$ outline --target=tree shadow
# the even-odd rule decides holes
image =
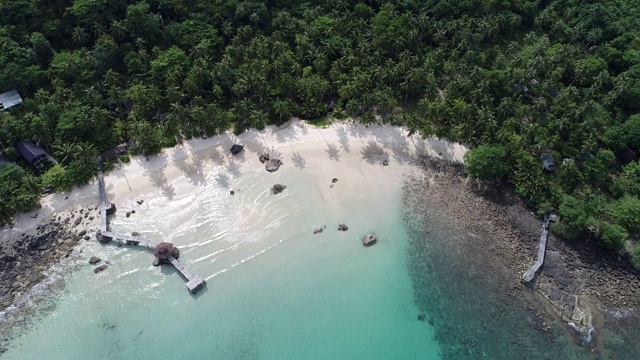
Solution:
[[[300,168],[300,169],[304,169],[306,166],[306,161],[298,152],[294,152],[291,159],[294,166]]]
[[[330,159],[338,162],[339,160],[340,162],[339,148],[334,144],[328,143],[327,145],[327,149],[325,150],[328,154]]]
[[[350,153],[350,147],[348,134],[345,128],[341,127],[336,130],[340,145],[346,153]]]
[[[273,147],[269,150],[268,154],[269,153],[271,159],[281,159],[283,155],[283,153],[275,149],[275,147]]]
[[[202,162],[200,159],[193,157],[195,158],[188,159],[181,161],[176,162],[176,166],[183,172],[185,176],[191,184],[196,185],[202,185],[206,184],[206,180],[202,166]]]
[[[224,164],[225,160],[224,155],[217,149],[215,148],[214,147],[208,155],[208,158],[214,162],[215,164],[220,165]]]
[[[219,172],[216,177],[215,180],[220,186],[226,189],[230,188],[230,178],[227,174],[223,172]]]
[[[237,178],[238,177],[241,175],[240,166],[241,168],[240,164],[239,164],[233,160],[231,160],[227,163],[226,167],[226,171],[227,169],[228,173]]]
[[[279,143],[283,143],[289,141],[293,141],[297,140],[296,126],[292,126],[292,121],[290,120],[281,127],[277,128],[274,132],[274,136]]]
[[[388,154],[384,150],[378,143],[373,140],[369,140],[367,144],[363,148],[361,152],[362,157],[367,163],[372,164],[384,162],[386,160],[388,160]]]
[[[175,196],[176,189],[173,185],[168,183],[164,171],[164,166],[155,171],[149,174],[149,178],[154,187],[160,190],[165,197],[170,200]]]

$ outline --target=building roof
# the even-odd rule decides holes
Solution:
[[[638,158],[637,154],[628,147],[626,147],[622,149],[615,152],[616,157],[619,159],[622,164],[626,164]]]
[[[28,162],[33,164],[35,160],[42,156],[46,156],[47,154],[43,149],[38,146],[34,144],[29,140],[21,140],[17,145],[17,150]]]
[[[546,153],[541,156],[541,157],[543,168],[544,170],[551,171],[555,171],[556,167],[555,168],[555,163],[552,155],[547,153]]]
[[[9,108],[17,105],[22,103],[22,99],[18,93],[16,89],[14,89],[10,91],[2,94],[0,94],[0,111],[3,111]]]
[[[173,248],[173,244],[165,242],[161,242],[161,243],[157,245],[154,249],[154,255],[159,258],[162,259],[166,259],[172,254]]]

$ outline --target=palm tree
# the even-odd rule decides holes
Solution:
[[[59,158],[61,163],[64,165],[68,164],[75,159],[75,153],[76,149],[75,144],[68,143],[64,143],[60,145],[54,145],[54,155]]]
[[[86,45],[89,41],[90,37],[86,30],[80,27],[75,27],[72,32],[72,36],[71,37],[74,43],[81,45]]]

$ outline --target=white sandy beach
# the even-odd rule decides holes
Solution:
[[[294,118],[282,127],[269,126],[261,131],[251,129],[238,136],[229,133],[204,139],[193,139],[147,159],[143,156],[133,156],[130,163],[121,165],[105,176],[108,199],[123,209],[134,208],[133,203],[137,200],[147,200],[155,196],[162,196],[172,199],[186,196],[204,184],[207,173],[220,172],[216,180],[226,189],[239,191],[243,189],[234,189],[234,184],[245,168],[262,168],[258,154],[266,153],[283,161],[283,167],[295,167],[301,170],[325,176],[331,174],[366,193],[376,191],[385,184],[386,176],[394,177],[406,172],[417,156],[428,156],[461,163],[467,147],[434,138],[421,139],[417,134],[408,138],[406,129],[388,125],[366,125],[343,122],[334,123],[325,128],[319,128]],[[0,240],[9,245],[14,235],[26,232],[47,221],[55,213],[80,207],[89,207],[97,205],[97,189],[95,180],[88,185],[74,189],[69,193],[58,193],[43,197],[41,209],[17,216],[13,228],[0,230]],[[338,195],[327,184],[321,196],[328,201]],[[229,149],[234,144],[241,144],[246,147],[243,152],[236,156],[231,155]],[[383,173],[370,171],[370,165],[382,166],[384,159],[389,161]],[[331,177],[316,179],[330,184]],[[264,171],[265,181],[270,181],[269,173]],[[99,225],[96,220],[93,224],[96,230]]]
[[[137,358],[134,331],[147,333],[154,347],[175,330],[170,323],[137,329],[153,321],[147,309],[159,309],[171,304],[179,319],[189,319],[190,326],[202,327],[216,348],[234,343],[229,334],[242,334],[237,338],[267,337],[273,349],[263,349],[266,358],[282,358],[281,350],[296,358],[308,356],[303,347],[283,350],[282,345],[304,342],[321,358],[335,358],[333,351],[358,357],[384,350],[417,352],[404,358],[420,358],[424,352],[436,352],[430,329],[414,319],[417,311],[405,262],[406,237],[401,220],[403,179],[421,172],[414,165],[418,156],[429,156],[461,163],[466,147],[438,140],[406,135],[406,130],[398,127],[335,123],[325,128],[317,128],[297,119],[282,127],[269,127],[262,131],[250,130],[236,137],[231,134],[191,140],[148,159],[137,155],[104,176],[108,198],[119,208],[110,221],[112,231],[123,233],[138,232],[155,242],[170,241],[180,249],[182,262],[193,272],[203,277],[208,283],[195,300],[186,293],[183,280],[170,269],[152,267],[153,257],[143,249],[98,244],[92,236],[99,226],[97,217],[91,221],[86,217],[73,233],[86,228],[90,241],[81,241],[67,261],[43,273],[50,285],[33,288],[15,300],[16,307],[0,315],[0,324],[20,328],[20,308],[33,309],[53,292],[61,295],[50,315],[25,334],[9,355],[27,359],[31,353],[51,353],[53,358],[82,359],[97,352],[104,354],[94,358],[113,358],[112,350],[122,353],[122,358]],[[81,208],[95,208],[98,203],[97,181],[69,193],[45,196],[40,211],[18,215],[14,228],[0,231],[0,241],[10,242],[22,232],[34,232],[37,225]],[[311,313],[327,314],[286,343],[275,339],[292,335],[289,331]],[[343,342],[335,336],[363,333],[375,338],[380,349]],[[121,323],[122,339],[104,344],[104,323]],[[257,156],[266,153],[284,163],[276,173],[267,172]],[[378,245],[365,251],[360,241],[364,233],[373,233],[379,237]],[[96,275],[87,260],[96,255],[110,268]],[[174,334],[185,342],[191,341],[194,329],[183,329]],[[68,351],[68,341],[78,341],[84,344],[72,357]],[[270,188],[279,182],[287,188],[277,196],[270,193]],[[234,157],[229,150],[234,143],[244,145],[244,151]],[[137,305],[122,309],[119,299],[135,299]],[[336,229],[339,223],[348,223],[349,231],[341,232]],[[362,308],[361,297],[378,299]],[[326,348],[326,342],[341,343],[343,348]],[[256,318],[265,326],[254,335]],[[419,344],[411,348],[400,345],[407,341]],[[314,229],[327,226],[322,234],[313,234]],[[73,329],[59,335],[51,329]],[[38,334],[44,331],[50,334],[45,341]],[[371,312],[378,314],[376,322],[370,318]],[[369,275],[365,280],[359,276],[362,271]],[[211,329],[210,323],[224,324]]]

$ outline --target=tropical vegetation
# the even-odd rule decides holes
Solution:
[[[59,190],[84,182],[94,174],[93,156],[122,142],[134,142],[135,152],[150,155],[190,137],[215,134],[233,127],[235,131],[284,122],[292,115],[310,119],[325,116],[328,101],[335,101],[336,112],[364,121],[385,121],[406,125],[412,133],[445,138],[475,146],[468,155],[469,175],[511,183],[527,204],[540,213],[554,211],[562,218],[552,229],[567,239],[599,238],[609,248],[620,249],[633,243],[640,229],[640,166],[632,154],[640,148],[640,3],[636,0],[459,0],[359,0],[266,0],[133,0],[121,1],[91,0],[0,0],[0,92],[16,88],[25,99],[21,106],[0,113],[0,147],[12,160],[20,160],[12,146],[21,139],[32,139],[58,158],[59,163],[42,174],[42,183]],[[33,181],[13,192],[2,191],[2,222],[26,208],[13,198],[32,190]],[[543,171],[539,157],[546,152],[556,160],[556,172]],[[628,249],[638,264],[640,250]]]

